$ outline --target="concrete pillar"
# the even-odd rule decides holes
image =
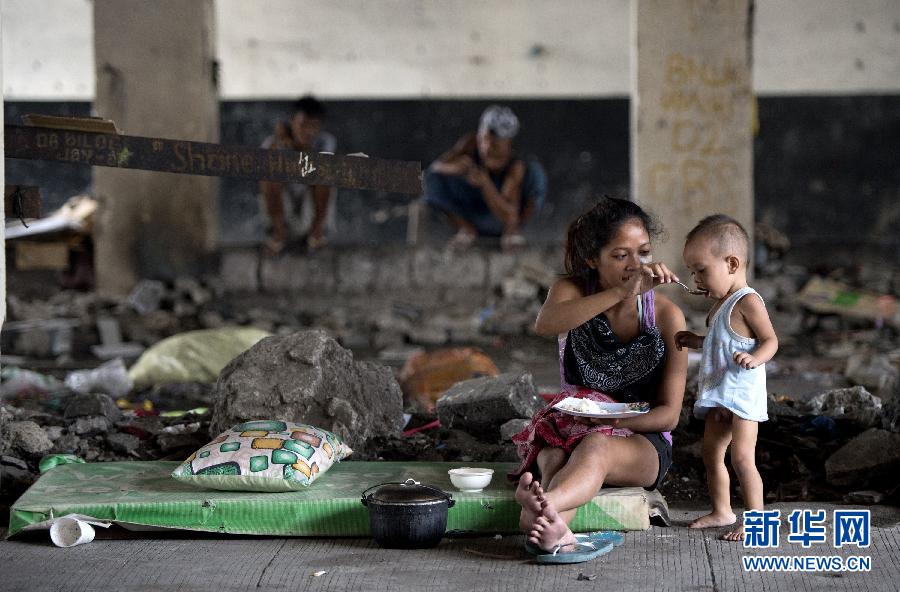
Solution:
[[[632,5],[632,50],[631,185],[633,199],[657,215],[667,231],[668,240],[654,246],[654,256],[682,274],[686,272],[681,256],[685,234],[703,217],[717,212],[732,215],[753,235],[752,84],[751,76],[752,0],[633,0]]]
[[[0,216],[4,222],[0,227],[0,248],[2,248],[2,257],[0,257],[0,328],[5,321],[6,301],[6,270],[5,263],[6,259],[5,230],[5,198],[0,204]],[[0,128],[0,187],[5,187],[5,157],[4,132]],[[2,44],[0,44],[0,89],[3,89],[3,67]],[[2,92],[0,92],[0,120],[4,120],[4,112]],[[2,10],[0,10],[0,31],[2,31]]]
[[[214,17],[212,0],[155,0],[94,0],[94,30],[97,83],[95,108],[98,116],[113,119],[122,134],[211,142],[219,141],[218,103],[214,62]],[[141,277],[169,279],[202,271],[216,245],[218,221],[218,180],[214,178],[96,167],[94,171],[95,191],[101,205],[95,236],[98,292],[115,295],[128,292]]]

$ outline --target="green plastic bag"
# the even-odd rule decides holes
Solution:
[[[129,373],[135,388],[140,388],[162,384],[193,382],[214,383],[223,367],[236,357],[270,334],[262,330],[251,327],[230,327],[224,328],[186,332],[164,339],[144,352],[134,365],[130,368]]]
[[[51,454],[43,457],[39,463],[39,469],[41,474],[45,473],[56,466],[67,464],[82,463],[86,461],[73,454]]]

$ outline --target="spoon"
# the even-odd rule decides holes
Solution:
[[[691,295],[699,295],[706,296],[708,292],[701,290],[693,289],[681,282],[676,280],[672,280],[672,282],[680,286]],[[657,278],[660,276],[653,275],[652,278]]]
[[[683,283],[679,281],[673,280],[673,282],[681,287],[691,295],[703,295],[703,296],[707,295],[707,292],[702,290],[693,289]]]

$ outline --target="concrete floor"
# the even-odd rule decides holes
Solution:
[[[716,531],[688,530],[684,525],[700,511],[673,508],[671,514],[676,526],[626,534],[625,543],[611,553],[588,563],[564,566],[537,566],[523,550],[521,536],[443,539],[438,548],[425,550],[390,550],[378,548],[371,539],[323,539],[277,538],[172,536],[118,540],[106,539],[70,549],[55,548],[43,535],[26,541],[0,541],[0,591],[125,590],[129,591],[190,590],[223,592],[232,590],[445,591],[595,590],[604,588],[625,591],[671,590],[676,591],[825,591],[830,590],[897,591],[900,578],[900,508],[873,507],[872,547],[835,550],[828,545],[815,545],[805,552],[800,544],[786,544],[783,519],[782,545],[776,550],[744,550],[742,545],[715,540]],[[742,570],[741,556],[746,555],[869,555],[873,566],[869,573],[753,573]],[[779,504],[783,517],[799,504]],[[833,505],[815,504],[831,513]],[[592,580],[579,579],[579,575],[597,577]]]

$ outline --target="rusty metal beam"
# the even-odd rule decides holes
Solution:
[[[58,161],[67,163],[209,176],[230,177],[332,186],[418,195],[422,193],[422,175],[420,162],[403,161],[280,150],[273,150],[166,139],[22,126],[6,125],[4,133],[6,158]]]
[[[4,195],[5,216],[7,220],[21,219],[26,218],[41,218],[42,205],[39,187],[33,186],[6,185]]]

